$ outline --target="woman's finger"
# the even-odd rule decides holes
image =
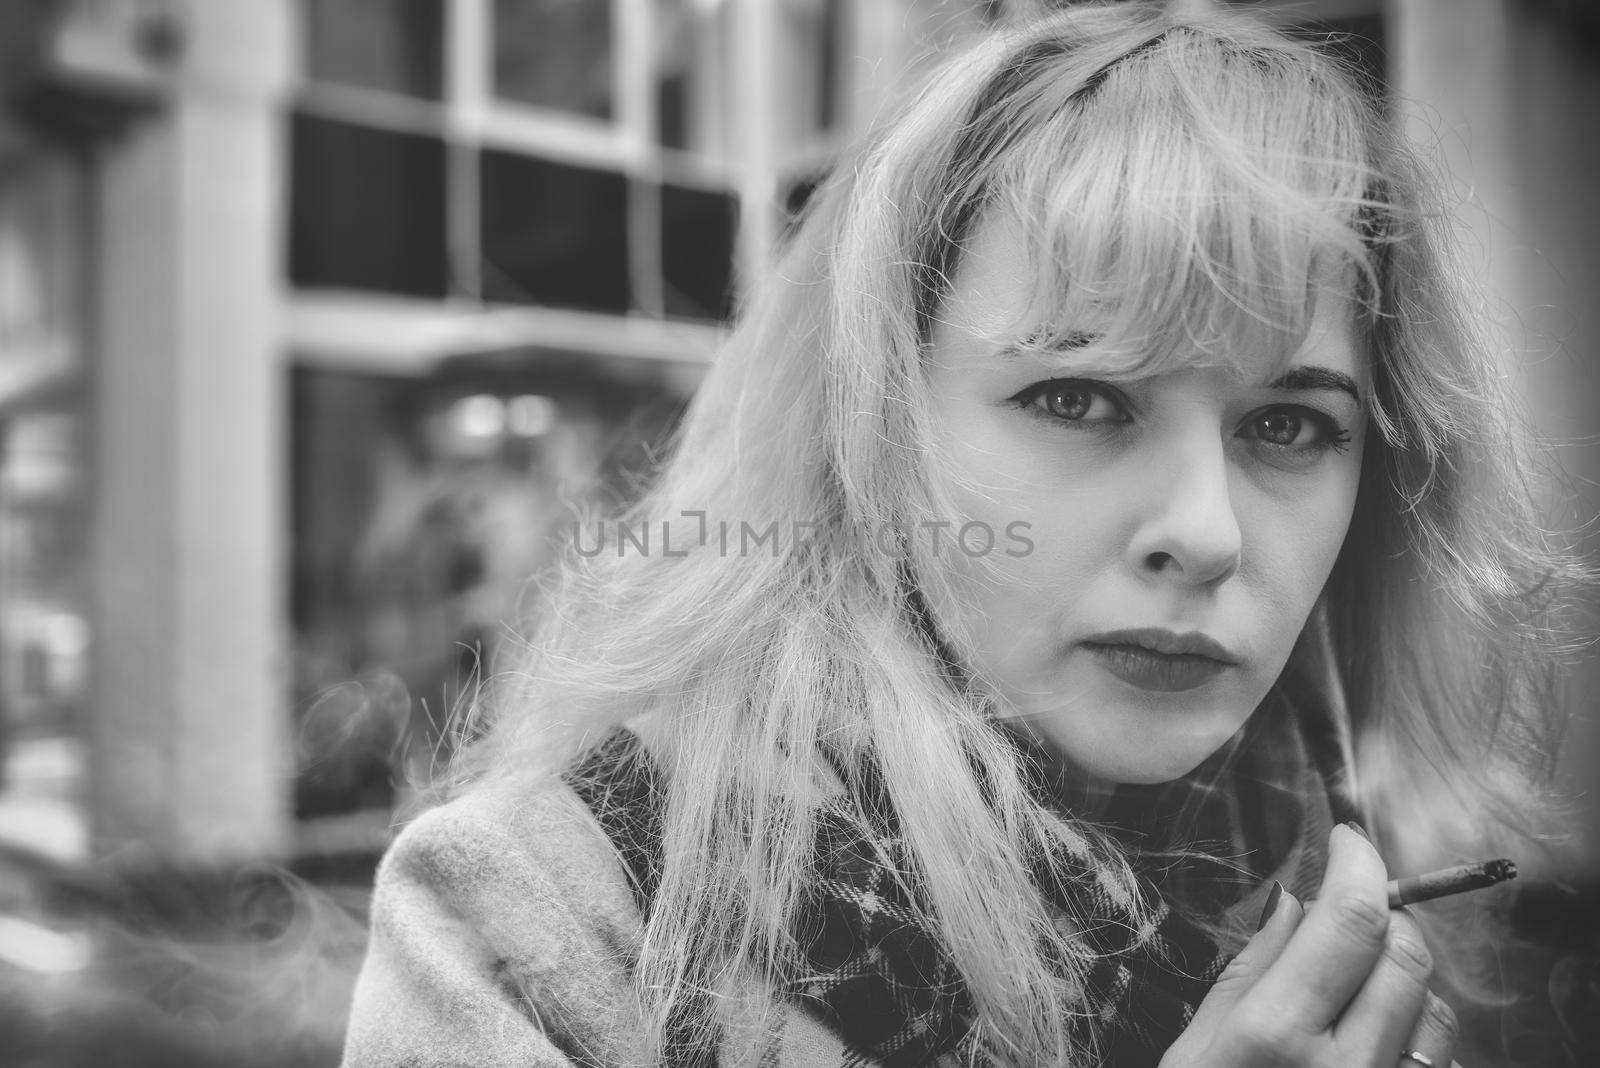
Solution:
[[[1429,992],[1421,1016],[1402,1049],[1416,1052],[1440,1068],[1459,1068],[1452,1059],[1459,1032],[1456,1015],[1446,1002]],[[1415,1061],[1401,1060],[1398,1068],[1414,1068]]]
[[[1303,908],[1297,899],[1286,890],[1280,890],[1270,914],[1265,916],[1257,933],[1234,958],[1214,983],[1195,1013],[1195,1023],[1202,1023],[1213,1018],[1219,1019],[1253,988],[1260,977],[1276,961],[1290,941],[1303,916]]]
[[[1380,857],[1365,836],[1342,824],[1330,834],[1328,866],[1319,894],[1281,954],[1256,984],[1257,994],[1283,1014],[1277,1024],[1308,1035],[1325,1031],[1363,985],[1382,952],[1390,918],[1387,900],[1387,873]]]
[[[1333,1037],[1343,1059],[1350,1064],[1387,1063],[1406,1049],[1421,1016],[1429,996],[1428,983],[1434,964],[1419,924],[1403,910],[1396,910],[1391,916],[1381,955],[1358,993],[1334,1025]]]

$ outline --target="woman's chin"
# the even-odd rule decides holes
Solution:
[[[1202,752],[1157,753],[1142,752],[1118,767],[1108,769],[1100,777],[1118,783],[1132,785],[1153,785],[1177,780],[1195,770],[1215,749]]]
[[[1181,779],[1226,745],[1242,725],[1243,719],[1226,708],[1202,711],[1183,723],[1166,723],[1129,731],[1127,716],[1115,716],[1116,723],[1095,723],[1071,716],[1034,715],[1021,721],[1033,736],[1054,752],[1065,768],[1074,768],[1089,781],[1136,785],[1151,785]]]

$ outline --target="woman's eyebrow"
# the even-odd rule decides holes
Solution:
[[[1267,388],[1282,391],[1341,391],[1347,393],[1359,405],[1361,401],[1360,390],[1354,378],[1345,372],[1317,365],[1300,365],[1290,369],[1267,384]],[[1073,332],[1046,346],[1038,344],[1044,335],[1033,335],[1019,343],[1004,346],[999,353],[1003,359],[1013,359],[1027,355],[1039,355],[1041,350],[1050,355],[1062,355],[1088,347],[1099,341],[1105,335],[1089,332]]]
[[[1334,390],[1346,392],[1359,404],[1361,400],[1359,389],[1354,379],[1346,373],[1321,366],[1296,366],[1267,384],[1269,389],[1289,391],[1322,390]]]
[[[1001,356],[1007,358],[1019,357],[1023,355],[1038,355],[1041,351],[1050,355],[1057,355],[1071,352],[1086,348],[1101,340],[1103,334],[1081,331],[1074,331],[1045,344],[1048,335],[1041,332],[1031,335],[1020,342],[1006,345],[1000,351]]]

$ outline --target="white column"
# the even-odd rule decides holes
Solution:
[[[172,856],[215,861],[280,853],[289,838],[288,662],[284,654],[285,410],[279,343],[283,201],[286,185],[281,115],[290,43],[288,0],[232,0],[185,6],[183,67],[165,107],[104,148],[100,168],[100,289],[94,357],[97,492],[93,565],[96,692],[91,719],[91,824],[99,852],[137,841]]]
[[[743,291],[758,276],[775,248],[779,227],[776,200],[779,177],[779,149],[776,132],[786,116],[781,113],[778,83],[785,57],[779,53],[783,46],[779,32],[777,5],[770,0],[740,0],[734,11],[731,83],[737,87],[738,97],[733,113],[736,122],[739,165],[737,183],[741,209],[735,249],[735,284]]]
[[[1391,79],[1402,101],[1408,133],[1429,141],[1438,136],[1466,226],[1462,238],[1469,272],[1485,282],[1498,311],[1500,339],[1521,354],[1519,381],[1533,423],[1545,434],[1573,443],[1558,452],[1573,492],[1547,502],[1552,523],[1569,528],[1600,515],[1600,328],[1600,201],[1594,190],[1600,165],[1600,67],[1594,63],[1593,44],[1585,45],[1547,5],[1511,0],[1391,0],[1388,11]],[[1589,861],[1600,865],[1600,800],[1590,787],[1600,758],[1600,661],[1591,655],[1569,680],[1568,699],[1581,722],[1562,753],[1566,779],[1575,792],[1590,797]],[[1600,549],[1600,535],[1587,544],[1592,554]]]

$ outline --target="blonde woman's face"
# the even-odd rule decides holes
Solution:
[[[1032,288],[1019,225],[997,214],[979,225],[934,328],[930,373],[935,399],[935,438],[953,475],[954,529],[972,523],[965,546],[947,538],[937,556],[947,563],[954,593],[929,589],[931,606],[969,667],[992,688],[1003,711],[1092,781],[1152,783],[1180,777],[1218,749],[1243,725],[1277,678],[1331,571],[1353,514],[1365,427],[1366,361],[1355,340],[1350,301],[1331,292],[1318,297],[1309,335],[1284,370],[1270,377],[1265,363],[1241,377],[1228,368],[1194,366],[1115,382],[1083,375],[1093,356],[1092,329],[1083,348],[1049,354],[1018,351],[996,341],[998,324],[1018,322]],[[983,554],[984,528],[996,535],[995,548]]]

